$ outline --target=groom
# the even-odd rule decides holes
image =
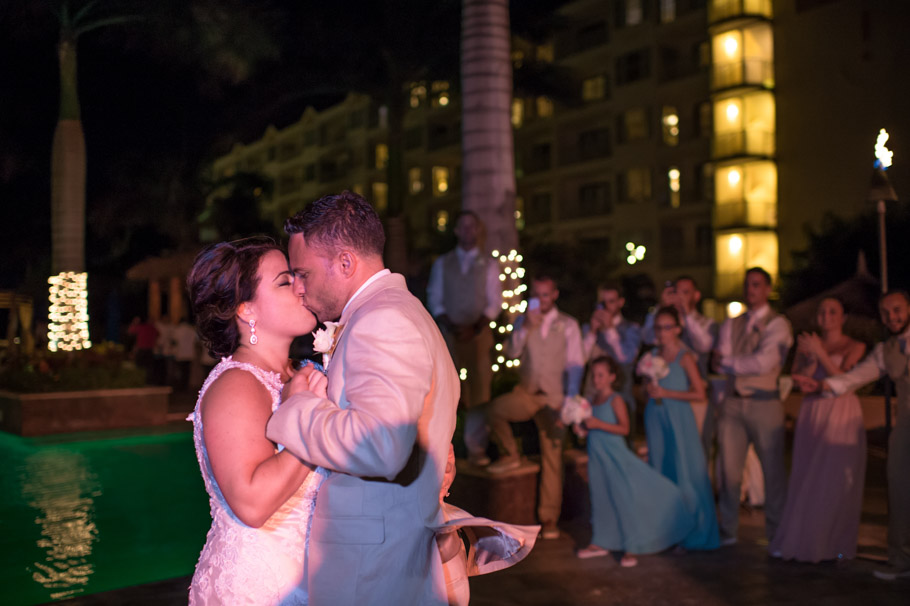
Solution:
[[[311,606],[358,604],[447,604],[447,588],[442,559],[433,533],[444,524],[440,503],[440,491],[453,432],[460,389],[458,376],[436,324],[418,300],[407,291],[404,278],[385,269],[382,258],[385,236],[379,218],[365,199],[348,191],[319,199],[287,221],[285,228],[290,235],[289,253],[295,291],[322,322],[339,320],[328,369],[328,398],[321,398],[309,391],[302,372],[289,382],[284,401],[268,423],[267,436],[304,460],[334,471],[320,489],[313,517],[308,560],[308,587]],[[463,584],[467,591],[467,578],[450,580]]]

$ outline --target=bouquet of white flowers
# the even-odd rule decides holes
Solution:
[[[636,369],[637,374],[648,379],[656,385],[660,379],[664,378],[669,374],[670,370],[666,362],[659,356],[652,352],[649,352],[644,355],[640,359]],[[660,398],[656,398],[656,403],[661,404]]]
[[[564,425],[571,425],[576,434],[581,437],[585,436],[587,432],[583,425],[584,420],[592,416],[592,409],[591,405],[586,399],[579,395],[566,397],[560,412],[560,419]]]

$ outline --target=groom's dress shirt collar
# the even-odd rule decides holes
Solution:
[[[386,268],[377,272],[367,279],[350,298],[343,308],[341,316],[344,316],[344,313],[353,300],[371,284],[380,278],[386,275],[390,275],[391,271]]]

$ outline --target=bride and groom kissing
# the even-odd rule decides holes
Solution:
[[[210,246],[198,255],[187,281],[199,335],[219,363],[205,381],[193,416],[196,450],[211,505],[213,521],[190,588],[190,604],[467,604],[470,595],[467,576],[500,570],[523,559],[532,549],[538,527],[521,527],[475,517],[442,501],[455,474],[451,445],[460,388],[458,376],[439,331],[420,301],[408,292],[403,276],[385,270],[382,258],[385,237],[379,217],[365,199],[349,191],[319,199],[288,220],[290,263],[275,242],[256,238]],[[325,369],[311,363],[295,371],[287,360],[292,339],[315,329],[316,321],[338,321]]]

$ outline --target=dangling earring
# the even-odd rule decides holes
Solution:
[[[255,331],[255,320],[250,320],[249,323],[251,334],[249,339],[250,345],[256,345],[258,342],[258,338]]]

